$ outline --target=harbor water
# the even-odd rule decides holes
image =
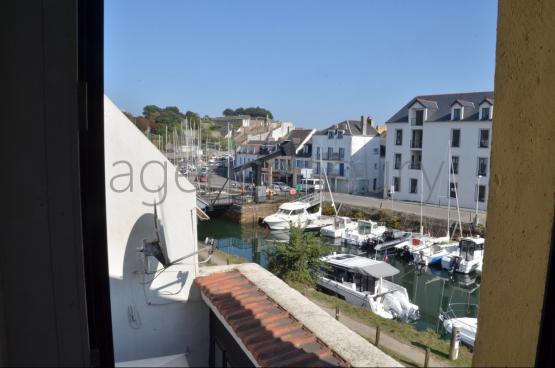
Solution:
[[[476,317],[477,312],[475,307],[478,303],[480,279],[473,275],[451,275],[447,272],[436,268],[418,268],[413,265],[399,259],[393,254],[376,254],[372,251],[364,251],[357,247],[346,247],[325,237],[319,237],[322,242],[332,247],[332,251],[339,253],[349,253],[384,260],[400,270],[399,274],[387,279],[405,287],[412,302],[418,305],[420,309],[421,319],[415,323],[418,330],[429,328],[438,331],[438,317],[441,309],[445,309],[451,303],[458,303],[458,316]],[[220,218],[214,218],[207,221],[200,221],[198,227],[198,237],[201,242],[207,237],[217,238],[217,246],[219,250],[229,254],[239,256],[265,267],[267,263],[266,252],[279,241],[288,241],[288,234],[283,232],[272,232],[263,227],[256,225],[239,225]]]

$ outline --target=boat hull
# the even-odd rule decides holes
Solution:
[[[477,328],[477,318],[464,317],[462,318],[458,318],[444,319],[443,324],[444,328],[448,334],[452,334],[452,327],[455,326],[459,328],[461,342],[470,347],[474,347],[475,339]]]

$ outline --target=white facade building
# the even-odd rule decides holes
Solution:
[[[381,192],[383,184],[383,170],[380,170],[380,136],[374,128],[371,119],[361,118],[361,121],[347,120],[316,133],[312,138],[312,155],[314,174],[317,175],[326,170],[332,191],[347,193],[358,193]]]
[[[451,206],[456,207],[455,188],[460,208],[474,209],[478,205],[479,210],[487,210],[487,202],[491,146],[492,138],[493,92],[478,92],[440,95],[418,96],[412,100],[386,122],[387,128],[384,198],[389,198],[391,189],[394,189],[393,200],[420,201],[422,191],[424,203],[447,205],[451,197]],[[449,154],[452,158],[452,175],[449,170]]]

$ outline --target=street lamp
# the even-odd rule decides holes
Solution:
[[[479,222],[478,217],[478,210],[479,200],[480,184],[480,180],[482,177],[482,175],[478,175],[477,178],[476,197],[476,204],[475,219],[475,223],[477,226]]]

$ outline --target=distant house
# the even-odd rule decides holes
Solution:
[[[238,115],[236,116],[213,117],[209,119],[214,122],[217,125],[221,127],[227,127],[229,123],[229,125],[233,126],[250,127],[251,117],[247,115]]]
[[[392,188],[394,192],[394,199],[420,201],[420,194],[422,190],[424,203],[447,204],[449,196],[453,201],[457,194],[460,207],[475,208],[477,202],[481,210],[487,209],[487,195],[488,189],[494,96],[494,92],[474,92],[436,95],[417,96],[410,101],[386,122],[387,127],[386,160],[384,197],[388,198]],[[451,152],[454,176],[449,174],[449,152]]]
[[[383,184],[383,172],[380,165],[380,136],[373,125],[372,119],[361,116],[361,120],[346,120],[315,133],[312,139],[312,155],[314,174],[318,175],[325,170],[331,189],[338,192],[351,193],[381,192]]]
[[[316,131],[315,129],[306,129],[298,128],[291,131],[287,136],[279,141],[290,140],[295,144],[296,150],[295,156],[281,156],[273,160],[273,181],[281,181],[293,186],[300,184],[300,180],[302,177],[310,175],[312,172],[312,162],[311,158],[312,152],[312,144],[311,139]]]
[[[282,181],[290,185],[296,185],[303,172],[306,173],[305,169],[311,171],[311,144],[310,140],[316,129],[294,129],[287,135],[277,140],[271,138],[264,140],[248,140],[237,146],[235,162],[237,166],[242,165],[275,151],[280,143],[286,140],[291,140],[295,145],[297,154],[294,156],[280,156],[268,162],[268,169],[271,169],[262,174],[264,183],[269,183],[269,173],[272,172],[272,181]],[[245,169],[238,180],[252,181],[252,169]]]

